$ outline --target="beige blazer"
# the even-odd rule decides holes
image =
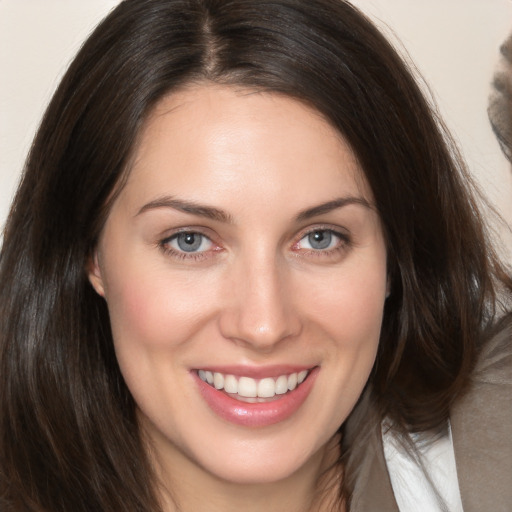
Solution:
[[[468,391],[455,403],[450,417],[458,478],[464,512],[512,512],[512,321],[509,320],[487,343],[478,361]],[[351,512],[399,512],[386,466],[380,430],[369,441],[355,485]]]

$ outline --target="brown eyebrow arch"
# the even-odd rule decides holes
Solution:
[[[353,204],[357,204],[373,210],[373,208],[371,204],[363,198],[359,197],[348,196],[335,199],[311,208],[305,210],[299,213],[297,217],[297,221],[304,221],[342,207]]]
[[[146,204],[140,208],[136,215],[137,216],[149,210],[161,208],[171,208],[182,212],[204,217],[221,222],[228,223],[232,223],[233,221],[231,216],[227,213],[217,208],[205,205],[201,205],[194,202],[174,198],[170,196],[162,196]]]

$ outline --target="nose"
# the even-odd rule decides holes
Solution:
[[[293,338],[301,332],[302,326],[301,318],[294,304],[293,289],[291,285],[290,272],[284,263],[280,265],[276,258],[268,257],[255,262],[256,258],[249,258],[230,272],[229,284],[226,288],[226,304],[220,316],[220,328],[224,337],[262,352],[269,352],[283,340]]]

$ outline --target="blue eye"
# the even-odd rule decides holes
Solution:
[[[331,249],[337,247],[340,243],[341,237],[331,230],[320,229],[311,232],[305,235],[299,242],[299,247],[302,249],[317,250],[319,251]]]
[[[180,252],[189,253],[203,252],[212,248],[212,242],[205,235],[195,232],[182,232],[172,236],[165,244],[168,245],[173,249]]]

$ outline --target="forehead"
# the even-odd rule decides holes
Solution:
[[[128,192],[133,196],[145,196],[166,193],[184,193],[191,199],[206,192],[213,198],[215,194],[250,190],[270,198],[292,187],[296,190],[298,199],[319,189],[335,189],[339,192],[362,196],[372,203],[372,198],[363,173],[352,150],[339,133],[319,112],[297,100],[280,94],[256,91],[225,86],[203,84],[188,87],[164,97],[155,107],[141,131],[128,181]]]

